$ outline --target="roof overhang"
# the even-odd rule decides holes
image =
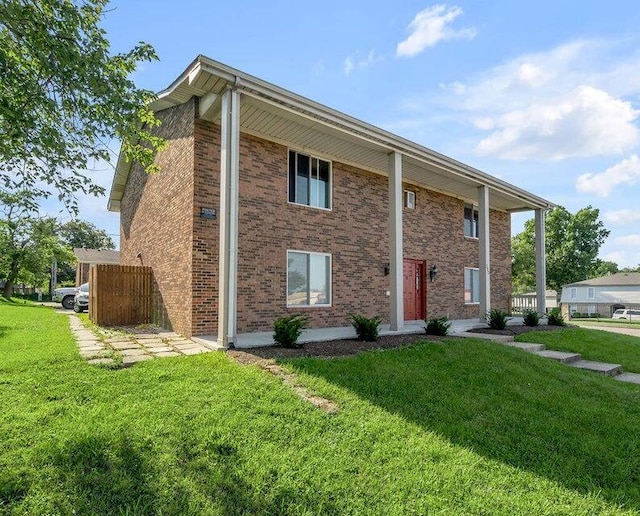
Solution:
[[[179,78],[159,94],[150,107],[157,112],[186,102],[194,96],[199,97],[199,116],[214,121],[220,118],[220,95],[228,88],[235,88],[242,94],[240,128],[242,132],[280,143],[287,146],[383,175],[388,175],[389,154],[396,151],[403,156],[403,181],[473,202],[477,200],[477,188],[484,185],[490,187],[490,204],[492,208],[510,212],[552,208],[554,204],[548,201],[474,168],[403,138],[203,56],[198,56]],[[109,198],[108,209],[118,212],[131,167],[120,154]]]

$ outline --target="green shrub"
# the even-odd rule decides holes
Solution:
[[[273,339],[277,345],[287,348],[298,348],[303,346],[297,343],[299,337],[308,323],[308,316],[304,314],[296,314],[294,315],[277,318],[274,323],[274,330]]]
[[[590,314],[590,317],[593,318],[599,318],[597,319],[601,318],[601,316],[598,312]]]
[[[536,310],[528,309],[523,312],[523,319],[524,325],[533,327],[534,326],[538,326],[540,317]]]
[[[499,309],[493,309],[486,315],[486,319],[491,329],[502,330],[506,328],[508,317],[508,313]]]
[[[377,341],[379,334],[379,327],[381,320],[381,318],[377,316],[370,318],[356,314],[349,314],[349,319],[356,332],[359,340],[370,342],[374,342]]]
[[[448,319],[447,317],[441,317],[439,318],[432,318],[424,321],[427,323],[425,329],[427,335],[446,336],[450,327],[452,323]]]
[[[548,325],[559,326],[564,326],[565,322],[559,307],[555,307],[550,310],[548,314],[547,319]]]

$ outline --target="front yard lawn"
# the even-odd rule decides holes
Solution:
[[[519,335],[515,340],[519,341],[545,344],[548,349],[582,354],[583,359],[618,364],[622,365],[625,371],[630,372],[640,373],[640,338],[605,331],[582,328],[566,328],[568,329],[551,332],[531,332]]]
[[[573,369],[509,348],[481,341],[453,339],[341,359],[297,359],[285,363],[306,387],[336,402],[341,410],[334,416],[321,411],[299,397],[278,378],[254,366],[240,366],[221,353],[151,360],[123,370],[109,370],[87,365],[78,356],[65,316],[43,307],[0,305],[0,513],[15,514],[546,514],[637,514],[640,510],[640,433],[636,430],[640,415],[639,388]]]

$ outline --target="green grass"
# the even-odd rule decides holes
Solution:
[[[65,317],[48,308],[0,304],[0,514],[611,514],[640,512],[639,401],[640,388],[565,367],[510,348],[473,340],[452,340],[334,360],[294,360],[286,363],[307,387],[339,403],[340,413],[330,416],[301,400],[276,377],[255,367],[239,366],[220,353],[149,361],[121,371],[92,367],[79,359]]]
[[[640,373],[640,338],[599,330],[583,328],[569,328],[553,332],[532,332],[520,335],[515,339],[519,341],[545,344],[548,349],[570,352],[580,353],[584,359],[618,364],[622,365],[625,371]]]
[[[607,319],[601,318],[599,319],[571,319],[569,322],[576,325],[583,326],[603,326],[603,325],[616,327],[629,328],[629,327],[636,328],[640,328],[640,320],[632,320],[634,321],[615,319]]]

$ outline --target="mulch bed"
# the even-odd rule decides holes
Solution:
[[[292,358],[311,357],[332,358],[356,355],[362,352],[376,350],[398,348],[425,341],[440,341],[444,337],[430,336],[423,334],[389,335],[381,336],[377,342],[364,342],[356,340],[340,340],[321,342],[307,343],[301,348],[292,349],[273,346],[244,349],[237,349],[227,350],[227,354],[241,364],[264,364],[267,360]],[[472,332],[476,333],[487,333],[501,335],[517,335],[531,331],[555,331],[567,327],[547,326],[528,327],[529,326],[509,326],[506,330],[477,329]]]

